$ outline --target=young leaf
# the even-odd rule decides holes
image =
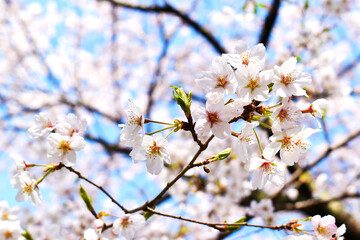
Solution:
[[[148,220],[153,214],[154,216],[154,213],[149,211],[146,211],[143,216],[144,216],[145,220]],[[151,208],[153,209],[154,211],[156,207],[157,206],[155,206]]]
[[[28,232],[26,228],[25,229],[25,233],[20,234],[27,240],[34,240],[30,233]]]
[[[226,231],[230,231],[231,232],[239,230],[241,227],[242,226],[226,226],[224,230]],[[242,223],[246,221],[246,217],[245,216],[235,222],[236,223]]]
[[[80,185],[80,195],[81,197],[85,203],[87,207],[90,212],[96,215],[96,213],[94,209],[92,204],[92,200],[89,196],[84,188]]]
[[[174,85],[170,86],[174,88],[173,93],[174,98],[177,103],[182,109],[187,117],[190,116],[191,97],[192,92],[190,92],[187,96],[186,94],[181,86],[180,87],[172,86]]]

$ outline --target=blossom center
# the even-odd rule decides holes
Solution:
[[[212,128],[216,123],[221,121],[219,117],[217,112],[211,112],[207,111],[207,118],[210,123],[210,127]]]
[[[217,79],[217,83],[216,88],[224,88],[224,90],[226,86],[229,82],[228,81],[228,75],[224,75],[226,76],[220,76],[222,77],[218,76]]]
[[[288,119],[289,115],[287,110],[283,109],[281,109],[278,115],[279,120],[280,118],[280,122],[281,122],[286,119]]]
[[[134,114],[133,113],[130,117],[129,115],[129,119],[127,123],[130,125],[137,125],[141,126],[142,124],[142,115],[140,116],[138,116]]]
[[[11,231],[10,230],[6,230],[4,233],[5,239],[9,239],[13,238],[13,235]]]
[[[74,129],[70,130],[70,136],[72,137],[74,133],[79,133],[79,130],[77,129]]]
[[[8,213],[4,213],[2,216],[2,220],[9,220],[9,216]]]
[[[32,190],[32,185],[27,183],[25,183],[25,186],[21,189],[23,189],[23,193],[25,193],[29,195],[32,193],[33,189]]]
[[[253,93],[253,92],[256,88],[260,87],[260,84],[258,83],[259,79],[259,77],[254,77],[256,78],[250,78],[248,79],[248,83],[245,87],[245,88],[249,88],[251,89],[251,93]]]
[[[58,149],[62,151],[63,154],[69,153],[67,152],[73,150],[70,145],[71,143],[70,141],[62,140],[59,145]]]
[[[273,169],[272,165],[274,165],[270,162],[266,161],[267,162],[263,162],[261,166],[261,167],[265,173],[269,175],[272,174],[273,174]]]
[[[288,73],[285,77],[282,73],[281,78],[281,83],[282,83],[286,86],[290,84],[295,80],[295,76],[294,73],[289,73],[289,75]]]
[[[123,228],[127,228],[130,224],[131,226],[131,222],[129,216],[124,216],[121,221],[121,224]]]
[[[329,234],[330,232],[329,231],[329,227],[321,227],[320,225],[317,229],[317,230],[320,234],[321,235],[325,235],[325,236]]]
[[[46,128],[53,128],[54,127],[51,121],[44,121],[44,124]]]
[[[250,51],[248,50],[245,51],[240,54],[241,59],[242,57],[242,62],[244,65],[248,65],[249,63],[249,59]]]
[[[153,145],[151,147],[150,145],[150,150],[152,155],[160,155],[160,149],[161,147],[157,145],[155,141],[153,141]]]
[[[293,142],[291,141],[291,137],[285,137],[281,140],[282,146],[282,148],[284,148],[288,151],[293,151]]]

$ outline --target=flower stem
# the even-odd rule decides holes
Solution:
[[[168,123],[157,121],[152,120],[148,119],[144,119],[144,123],[155,123],[167,125],[173,125],[171,126],[175,125],[172,123]]]
[[[166,135],[165,139],[171,135],[176,129],[175,127],[168,135]]]
[[[41,183],[50,173],[54,172],[54,169],[51,169],[47,170],[47,171],[41,178],[36,181],[34,185],[35,185],[36,188],[37,186],[37,185]]]
[[[262,154],[263,154],[263,150],[259,139],[256,131],[254,127],[253,130],[257,140],[261,153]]]
[[[169,126],[171,127],[167,127],[156,131],[149,133],[145,133],[148,135],[152,135],[159,132],[169,129],[176,127],[174,126]]]
[[[262,124],[262,126],[271,130],[272,130],[272,127],[267,124],[264,123],[260,121],[258,121],[261,126]]]
[[[278,103],[278,104],[268,107],[265,108],[268,109],[269,109],[280,106],[281,104],[282,106],[282,103]]]

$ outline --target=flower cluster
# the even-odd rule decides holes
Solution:
[[[322,130],[301,127],[298,123],[309,113],[314,117],[321,117],[322,112],[320,109],[325,107],[327,101],[323,99],[314,102],[308,109],[300,110],[292,100],[293,96],[308,96],[304,89],[311,81],[310,74],[296,70],[297,58],[291,57],[280,66],[276,66],[270,70],[264,70],[265,60],[265,48],[261,43],[250,49],[243,41],[238,41],[234,54],[224,54],[213,61],[211,70],[200,73],[194,81],[206,92],[206,109],[201,107],[192,111],[196,122],[195,129],[201,140],[206,139],[211,133],[222,140],[231,135],[237,136],[243,159],[247,166],[248,171],[253,172],[252,181],[252,189],[263,188],[268,180],[277,186],[283,186],[285,179],[285,166],[290,166],[299,161],[300,154],[304,153],[310,145],[307,137]],[[270,143],[263,149],[256,133],[256,128],[259,124],[272,129],[273,134],[270,138]],[[230,123],[241,119],[246,121],[240,133],[233,132]],[[273,96],[273,100],[282,98],[281,102],[273,106],[261,106],[261,102],[269,100]],[[273,119],[271,126],[264,123],[261,118]],[[277,160],[275,156],[280,150],[281,161]],[[254,151],[253,144],[259,145],[259,149]],[[236,92],[237,98],[233,99]]]
[[[144,118],[141,113],[139,107],[134,104],[130,98],[129,101],[129,109],[127,110],[128,120],[125,125],[118,125],[123,128],[121,132],[120,142],[125,145],[133,148],[130,154],[130,156],[135,164],[142,160],[146,160],[146,166],[149,173],[157,175],[162,171],[163,166],[164,162],[170,163],[170,157],[167,148],[167,141],[160,133],[156,133],[153,135],[144,135]],[[140,130],[142,130],[142,134],[139,134]]]
[[[311,218],[311,223],[313,230],[314,234],[303,231],[306,235],[297,236],[291,235],[285,237],[281,240],[343,240],[344,238],[343,236],[346,231],[346,228],[344,224],[339,227],[337,227],[335,223],[335,219],[333,216],[329,215],[322,217],[320,215],[316,215]]]
[[[19,240],[23,231],[21,228],[20,222],[17,215],[19,211],[19,208],[17,207],[10,208],[7,201],[1,201],[0,204],[0,239],[13,240]]]
[[[126,240],[130,240],[134,239],[135,236],[137,231],[145,224],[145,217],[139,214],[124,214],[124,215],[116,219],[113,224],[112,229],[113,233],[117,235],[122,235]],[[107,238],[103,237],[101,237],[101,233],[100,232],[96,230],[97,229],[101,230],[103,226],[104,223],[101,219],[97,219],[94,225],[96,229],[91,228],[85,230],[84,235],[84,239],[87,240],[108,240]]]
[[[34,117],[34,123],[28,130],[29,135],[33,138],[37,139],[48,135],[47,139],[50,147],[47,155],[47,159],[50,164],[46,165],[45,174],[44,176],[37,180],[33,176],[28,170],[29,167],[39,166],[34,164],[27,164],[23,158],[15,153],[10,156],[15,160],[16,166],[16,170],[11,180],[11,185],[19,190],[16,197],[17,201],[24,201],[29,200],[33,205],[37,205],[41,203],[42,196],[39,190],[38,185],[44,178],[54,170],[54,165],[61,162],[66,166],[71,166],[75,164],[76,160],[76,151],[82,150],[85,146],[85,141],[83,137],[87,125],[86,120],[80,119],[73,114],[70,114],[57,120],[52,119],[48,114],[42,112]]]

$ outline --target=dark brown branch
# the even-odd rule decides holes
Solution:
[[[265,22],[259,39],[259,43],[263,43],[266,47],[267,45],[273,28],[277,17],[280,6],[280,1],[282,0],[274,0],[272,4],[271,8],[265,20]]]
[[[280,205],[276,207],[276,210],[298,210],[311,207],[317,207],[321,205],[325,205],[332,202],[343,200],[350,198],[359,198],[360,196],[360,194],[356,193],[347,193],[328,199],[324,200],[316,199],[311,199],[304,201],[293,203],[288,203],[284,205]]]
[[[144,6],[132,4],[114,0],[98,0],[101,1],[107,1],[116,6],[127,8],[149,13],[164,13],[174,15],[180,18],[183,22],[191,27],[208,41],[215,49],[219,54],[226,53],[226,51],[224,47],[220,45],[220,44],[210,32],[209,32],[198,23],[194,20],[190,18],[187,14],[181,12],[169,4],[165,4],[164,6],[153,5],[149,6]]]
[[[82,175],[79,171],[76,170],[71,167],[68,167],[63,164],[64,163],[59,163],[59,167],[56,169],[60,169],[64,167],[78,176],[79,178],[84,180],[94,186],[100,190],[110,198],[113,203],[114,203],[126,213],[130,212],[129,211],[112,197],[103,187],[98,185]]]

